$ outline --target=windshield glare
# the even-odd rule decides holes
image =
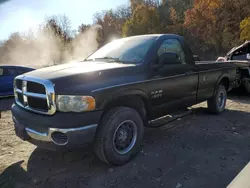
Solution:
[[[119,39],[111,42],[107,44],[98,50],[86,59],[86,60],[90,60],[101,59],[103,58],[107,60],[117,60],[122,62],[123,63],[134,63],[136,64],[141,62],[145,57],[149,49],[155,40],[155,37],[131,37],[129,38]]]

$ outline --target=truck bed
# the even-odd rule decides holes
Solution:
[[[200,71],[205,70],[203,71],[218,69],[221,67],[225,68],[225,66],[229,68],[232,67],[236,67],[236,71],[235,80],[234,84],[232,88],[238,88],[242,86],[246,88],[247,92],[250,92],[250,64],[248,61],[232,60],[223,62],[207,61],[196,61],[195,63]],[[249,89],[247,89],[248,87]],[[211,66],[212,65],[214,66]]]

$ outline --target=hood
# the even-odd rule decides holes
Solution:
[[[125,64],[113,62],[100,62],[87,61],[83,62],[77,62],[69,63],[61,65],[54,66],[40,69],[27,73],[25,75],[37,77],[44,79],[53,80],[64,77],[68,77],[82,74],[87,73],[112,69],[122,68],[135,66],[134,64]]]
[[[55,87],[55,91],[57,94],[78,95],[86,94],[96,89],[102,88],[124,83],[131,82],[144,79],[143,75],[137,73],[143,71],[140,66],[138,66],[131,64],[125,64],[114,62],[92,62],[86,61],[82,62],[71,63],[50,67],[40,69],[24,74],[24,75],[36,77],[52,81]]]

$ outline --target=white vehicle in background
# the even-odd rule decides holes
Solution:
[[[228,52],[225,57],[218,57],[216,61],[223,61],[221,62],[226,61],[236,60],[249,61],[250,63],[250,41],[246,41],[246,42],[239,46],[235,47]]]
[[[225,57],[218,57],[216,61],[218,62],[222,62],[239,61],[248,61],[250,64],[250,41],[246,41],[246,42],[239,46],[235,47],[228,52]],[[244,86],[247,92],[250,93],[250,81],[248,77],[247,79],[243,79],[241,84],[240,85]],[[244,76],[243,74],[242,76]],[[246,71],[247,73],[247,70]]]

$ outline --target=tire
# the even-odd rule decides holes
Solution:
[[[126,163],[135,156],[138,152],[143,141],[144,129],[143,121],[141,117],[137,111],[131,108],[125,107],[117,107],[112,109],[102,118],[101,123],[98,128],[95,137],[94,151],[98,158],[107,163],[114,165],[121,165]],[[122,145],[126,145],[122,150]],[[123,144],[127,142],[127,144]]]
[[[207,102],[209,112],[214,114],[218,114],[222,113],[225,109],[227,98],[227,93],[226,89],[224,85],[218,85],[215,95],[210,99]]]

